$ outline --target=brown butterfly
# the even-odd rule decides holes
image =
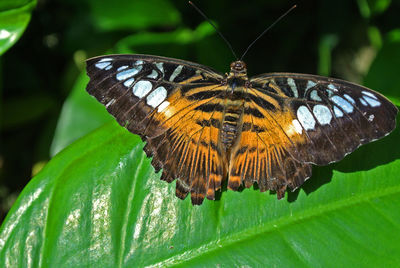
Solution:
[[[340,80],[313,75],[286,73],[270,73],[248,78],[245,63],[239,60],[231,64],[229,74],[223,75],[205,66],[186,61],[150,55],[108,55],[87,60],[87,72],[90,78],[87,91],[99,100],[121,125],[147,142],[144,149],[148,157],[153,156],[152,164],[157,172],[162,169],[161,179],[170,182],[176,179],[176,195],[183,200],[190,191],[193,204],[200,205],[205,197],[212,200],[226,178],[228,189],[237,190],[242,185],[249,187],[256,182],[261,191],[272,190],[277,192],[278,199],[283,197],[287,187],[294,190],[311,176],[311,165],[325,165],[338,161],[361,145],[388,135],[395,127],[395,120],[398,110],[390,101],[380,94],[364,87]]]
[[[297,6],[293,6],[280,17],[250,44],[240,59],[231,64],[229,74],[222,75],[208,67],[187,61],[150,55],[111,55],[93,58],[87,61],[87,72],[90,78],[87,91],[101,102],[120,124],[141,137],[147,143],[144,149],[148,157],[153,157],[152,164],[157,172],[163,168],[161,179],[170,182],[176,179],[176,195],[183,200],[190,191],[192,203],[198,205],[202,203],[205,197],[212,200],[226,178],[228,189],[237,190],[242,184],[247,188],[257,182],[260,191],[272,190],[277,192],[278,199],[283,198],[287,187],[294,190],[311,176],[311,165],[325,165],[338,161],[361,145],[389,134],[396,126],[395,120],[398,110],[390,101],[378,93],[364,87],[340,80],[313,75],[286,73],[270,73],[248,78],[246,66],[242,59],[252,45],[276,23]],[[237,57],[230,44],[203,12],[189,1],[192,6],[212,25]]]

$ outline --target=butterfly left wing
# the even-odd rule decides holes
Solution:
[[[220,189],[222,180],[226,172],[226,162],[220,145],[218,141],[218,129],[221,125],[222,113],[216,104],[218,95],[225,89],[220,86],[221,75],[209,68],[195,63],[168,58],[144,55],[110,55],[87,60],[87,72],[90,78],[87,91],[99,100],[116,119],[123,126],[133,133],[138,134],[147,143],[144,149],[148,157],[153,156],[152,164],[157,172],[163,168],[162,179],[170,182],[177,179],[176,188],[176,195],[183,200],[190,191],[193,204],[201,204],[205,196],[210,199],[215,199],[215,191]]]
[[[251,86],[248,90],[244,110],[242,131],[241,136],[232,151],[229,169],[229,176],[228,187],[235,189],[243,182],[247,188],[256,181],[262,191],[269,189],[277,191],[278,198],[282,198],[287,187],[295,189],[301,185],[311,174],[311,164],[324,165],[341,160],[344,156],[353,151],[361,145],[380,138],[391,132],[395,127],[395,119],[398,109],[383,96],[367,88],[337,79],[311,75],[280,73],[274,73],[253,77],[250,81]]]

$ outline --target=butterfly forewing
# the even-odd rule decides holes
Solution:
[[[284,73],[263,74],[250,79],[230,73],[224,76],[205,66],[185,61],[149,55],[109,55],[88,60],[87,69],[90,80],[86,90],[101,102],[120,124],[133,133],[140,135],[147,143],[144,149],[148,156],[153,156],[152,164],[157,172],[163,169],[161,179],[170,182],[176,179],[176,195],[183,199],[190,191],[193,204],[201,204],[204,198],[215,199],[215,192],[220,189],[224,179],[228,179],[228,188],[238,190],[241,185],[250,188],[256,181],[261,191],[274,190],[281,199],[284,195],[286,188],[295,189],[311,176],[311,164],[324,165],[338,161],[361,145],[386,135],[394,129],[397,108],[382,95],[364,87],[340,80],[311,75]]]

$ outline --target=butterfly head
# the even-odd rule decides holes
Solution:
[[[231,63],[230,68],[230,75],[237,76],[247,76],[247,69],[246,64],[242,61],[238,60]]]
[[[230,72],[227,76],[226,80],[227,84],[230,88],[232,93],[236,90],[243,90],[244,87],[248,86],[248,81],[246,64],[242,61],[238,60],[239,61],[232,62],[230,66]]]

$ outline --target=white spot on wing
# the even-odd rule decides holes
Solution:
[[[377,107],[381,105],[381,104],[378,100],[371,98],[367,96],[364,96],[363,99],[367,102],[368,102],[369,105],[373,107]]]
[[[132,85],[135,80],[134,78],[131,78],[127,80],[123,83],[125,85],[123,86],[130,87]]]
[[[162,86],[161,86],[157,88],[147,96],[147,104],[152,107],[155,108],[163,102],[167,96],[167,90]]]
[[[338,117],[342,117],[344,115],[342,111],[336,106],[335,105],[333,110],[337,118]]]
[[[333,84],[329,84],[328,87],[330,89],[334,91],[335,92],[339,91],[338,90]]]
[[[355,104],[355,100],[347,94],[342,95],[350,102],[353,104]]]
[[[306,106],[300,106],[297,111],[297,117],[301,124],[306,130],[313,129],[314,129],[315,125],[315,120],[313,116],[309,110]]]
[[[291,89],[293,93],[294,97],[298,98],[298,92],[297,87],[294,80],[295,79],[289,78],[288,77],[287,82]]]
[[[368,105],[366,101],[362,98],[359,99],[362,104],[362,105],[367,106]]]
[[[338,106],[347,113],[349,113],[353,112],[354,108],[350,103],[341,97],[337,95],[336,95],[332,97],[331,96],[331,100]]]
[[[301,125],[297,119],[295,119],[292,121],[293,127],[294,125],[295,131],[299,134],[301,134],[303,129]]]
[[[164,111],[163,110],[167,107],[168,107],[170,103],[167,101],[165,101],[161,103],[158,107],[158,112]]]
[[[314,82],[309,80],[307,83],[306,87],[306,91],[315,86],[317,84],[315,83]]]
[[[110,62],[100,62],[100,61],[94,65],[96,66],[96,67],[100,69],[104,69],[108,66],[111,66]]]
[[[182,71],[183,65],[179,65],[179,67],[178,65],[172,74],[169,79],[169,81],[174,81],[174,80],[180,73]]]
[[[315,117],[316,117],[318,122],[322,125],[324,125],[329,124],[332,118],[332,115],[328,107],[324,105],[315,105],[313,108],[313,112]]]
[[[124,66],[120,66],[117,70],[117,71],[121,71],[128,68],[130,66],[125,65]]]
[[[100,69],[104,69],[108,67],[110,65],[111,67],[111,64],[112,58],[104,58],[100,60],[95,64],[96,67]],[[108,70],[112,67],[107,68],[109,69],[105,69]]]
[[[372,122],[374,118],[374,116],[373,114],[369,115],[368,120],[368,121]]]
[[[328,89],[326,89],[327,94],[328,92],[328,97],[330,97],[334,95],[333,91]]]
[[[144,97],[145,96],[150,92],[152,88],[152,84],[150,81],[142,80],[143,81],[139,81],[133,86],[132,90],[134,95],[140,98]]]
[[[161,62],[157,63],[155,63],[156,66],[162,74],[164,74],[163,63]]]
[[[109,65],[104,69],[106,70],[110,70],[112,67],[111,63],[110,65]]]
[[[158,75],[157,71],[156,70],[152,70],[152,73],[147,76],[147,78],[157,79]]]
[[[318,96],[317,91],[318,90],[312,90],[310,94],[310,98],[313,100],[318,101],[322,101],[322,99]]]
[[[137,67],[124,70],[124,71],[117,73],[116,78],[117,80],[121,81],[131,77],[138,73],[142,68],[142,66],[137,66]]]
[[[372,93],[367,91],[362,91],[363,94],[373,98],[376,99],[378,98]]]

